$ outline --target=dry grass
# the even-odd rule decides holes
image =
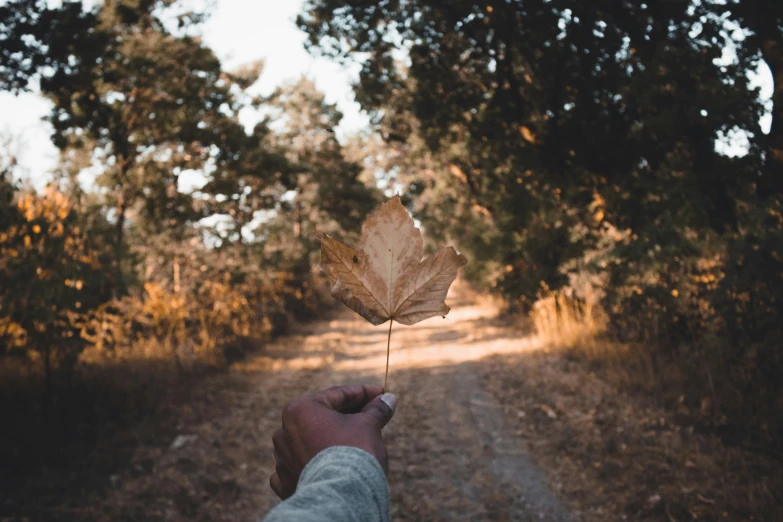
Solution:
[[[738,351],[718,334],[702,335],[690,344],[667,346],[652,333],[643,342],[627,343],[618,341],[611,330],[606,313],[597,305],[575,299],[568,290],[542,292],[534,306],[530,319],[534,326],[537,340],[546,351],[560,351],[572,359],[585,361],[608,383],[634,395],[651,399],[674,415],[681,426],[718,437],[727,445],[740,447],[759,453],[780,456],[782,440],[779,429],[780,400],[771,396],[770,386],[761,380],[754,381],[747,359],[737,361],[724,356]]]
[[[668,365],[665,369],[655,349],[649,349],[656,343],[651,340],[645,343],[632,344],[620,342],[612,335],[607,314],[597,303],[576,299],[568,289],[554,291],[548,290],[541,293],[530,315],[538,342],[549,351],[562,351],[573,357],[584,359],[602,371],[602,377],[611,383],[620,387],[655,396],[662,403],[672,398],[665,396],[666,389],[675,390],[675,396],[680,397],[679,389],[683,386],[684,377],[678,365]]]
[[[717,356],[705,359],[704,346],[675,348],[663,346],[654,337],[637,344],[621,343],[613,336],[606,314],[597,305],[577,300],[567,291],[548,291],[539,296],[530,317],[539,341],[551,355],[542,355],[543,365],[532,373],[528,367],[537,364],[536,359],[498,361],[493,379],[505,383],[497,390],[510,398],[525,397],[546,386],[528,380],[551,364],[562,364],[568,377],[541,379],[559,386],[579,375],[580,383],[572,383],[570,389],[557,391],[544,401],[559,412],[589,412],[597,421],[591,430],[578,423],[566,429],[567,441],[549,448],[542,454],[558,456],[547,467],[561,470],[557,480],[563,480],[569,497],[579,499],[589,513],[594,508],[598,519],[607,519],[601,509],[610,504],[633,520],[777,520],[781,512],[781,498],[774,490],[781,480],[781,472],[774,453],[740,433],[750,433],[751,417],[735,416],[735,424],[722,424],[717,420],[728,410],[721,400],[719,384],[731,384],[727,369],[720,366]],[[594,481],[612,495],[580,494],[582,480],[569,484],[569,478],[585,459],[593,459]],[[553,439],[551,426],[540,427],[540,432],[523,422],[519,427],[536,440],[544,436],[548,446]],[[715,336],[710,345],[716,354],[724,341]],[[754,400],[750,395],[736,398],[747,407]],[[594,450],[605,446],[613,448],[611,454]],[[527,380],[514,377],[516,373],[528,375]],[[616,440],[623,451],[614,450]],[[716,367],[710,374],[709,363]],[[693,353],[703,354],[694,360]]]
[[[572,348],[593,349],[600,337],[607,332],[607,317],[601,308],[595,304],[577,300],[564,290],[550,291],[548,290],[539,295],[539,299],[534,305],[531,316],[537,336],[541,342],[548,345]]]
[[[563,354],[539,352],[528,357],[496,356],[486,360],[482,368],[482,382],[508,411],[507,420],[536,463],[548,473],[551,482],[582,516],[584,522],[637,521],[662,522],[683,521],[762,521],[783,520],[782,471],[776,459],[737,447],[726,446],[718,437],[681,425],[678,412],[663,408],[639,395],[635,387],[619,390],[591,365]]]

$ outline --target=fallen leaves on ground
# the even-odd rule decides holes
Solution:
[[[523,480],[541,487],[574,514],[574,522],[783,521],[783,485],[780,462],[773,457],[724,446],[717,438],[696,434],[672,421],[673,416],[640,396],[622,393],[602,380],[591,365],[562,353],[538,351],[519,333],[492,318],[495,310],[455,294],[459,302],[446,326],[417,325],[402,332],[397,414],[383,432],[389,453],[392,519],[399,522],[553,520],[545,517],[524,518],[515,515],[541,496]],[[13,491],[3,491],[0,519],[16,522],[23,520],[104,522],[122,520],[159,522],[259,520],[278,500],[267,485],[274,466],[271,437],[279,426],[281,408],[293,397],[338,383],[374,382],[381,377],[374,371],[387,343],[383,332],[366,332],[359,320],[345,314],[334,320],[294,327],[299,334],[282,338],[228,371],[199,381],[196,389],[121,435],[135,444],[129,460],[117,459],[119,438],[103,440],[92,457],[81,462],[66,479],[54,480],[50,471],[29,478]],[[521,479],[503,480],[510,461],[531,460],[538,473],[524,473]],[[471,350],[479,351],[475,357],[458,359]],[[108,467],[106,457],[118,460]]]
[[[550,480],[587,522],[635,521],[760,521],[783,520],[783,469],[775,457],[725,445],[715,436],[696,433],[691,427],[677,425],[673,414],[656,406],[651,398],[623,393],[604,381],[587,362],[557,351],[524,356],[492,356],[482,364],[481,382],[506,408],[508,421],[535,462],[547,472]]]

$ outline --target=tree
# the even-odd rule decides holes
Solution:
[[[0,232],[0,277],[4,282],[0,292],[0,320],[4,337],[10,332],[22,342],[9,342],[9,349],[21,348],[36,354],[42,361],[46,383],[47,402],[51,398],[53,369],[57,364],[70,371],[85,344],[74,321],[76,314],[91,310],[108,299],[113,289],[112,273],[107,270],[110,251],[108,237],[94,226],[89,233],[84,229],[82,220],[63,193],[50,186],[42,194],[24,193],[16,195],[12,211]]]
[[[104,35],[95,31],[97,20],[94,12],[85,10],[81,1],[66,1],[60,8],[49,8],[45,0],[10,0],[0,7],[0,89],[17,92],[29,89],[45,68],[49,68],[53,72],[70,68],[74,58],[90,52],[90,48],[99,48],[105,45]]]
[[[783,75],[783,6],[770,0],[643,1],[521,0],[347,2],[308,0],[298,23],[308,33],[310,50],[340,60],[356,60],[362,67],[355,94],[390,149],[382,162],[409,197],[430,234],[452,234],[480,270],[469,275],[502,291],[510,303],[524,310],[544,291],[564,289],[579,303],[598,300],[610,317],[611,335],[637,347],[659,367],[658,378],[665,382],[669,368],[688,376],[688,384],[676,390],[693,406],[706,396],[714,399],[714,415],[703,422],[753,426],[758,440],[778,440],[782,368],[779,300],[783,286],[781,190],[783,186]],[[759,121],[766,110],[748,79],[763,61],[771,69],[774,81],[770,133],[764,134]],[[747,150],[737,155],[724,154],[715,143],[732,134],[747,138]]]
[[[365,214],[377,204],[377,193],[359,162],[347,158],[333,131],[342,115],[305,79],[264,99],[247,93],[262,72],[262,61],[228,72],[197,34],[201,17],[172,0],[105,0],[88,9],[78,1],[50,7],[46,1],[13,0],[0,6],[0,90],[37,91],[54,104],[49,120],[61,160],[52,183],[42,192],[20,189],[12,180],[14,158],[0,149],[0,339],[3,356],[18,354],[44,375],[47,407],[56,390],[67,396],[70,390],[58,387],[60,374],[77,380],[107,360],[128,363],[139,352],[184,366],[189,362],[223,361],[226,351],[236,353],[282,331],[290,314],[312,314],[319,294],[313,279],[313,230],[355,235]],[[260,107],[267,116],[249,131],[239,120],[240,110]],[[190,192],[181,188],[182,176],[201,178],[203,185]],[[80,183],[84,173],[97,175],[95,182]]]
[[[566,282],[561,269],[601,239],[596,232],[604,221],[621,230],[634,230],[636,252],[647,252],[663,239],[683,244],[690,230],[720,234],[737,228],[737,202],[751,197],[762,160],[759,121],[762,108],[746,77],[753,57],[738,52],[738,64],[715,65],[725,45],[740,45],[710,4],[695,10],[689,2],[596,2],[527,0],[444,3],[420,0],[376,4],[309,1],[298,23],[309,35],[310,49],[342,60],[361,56],[362,70],[356,98],[373,116],[380,131],[392,141],[409,141],[416,132],[442,165],[438,183],[461,187],[459,196],[492,217],[496,248],[485,248],[478,240],[473,254],[480,260],[498,260],[503,268],[501,283],[511,297],[533,294],[541,281],[554,288]],[[750,153],[742,159],[728,158],[715,151],[714,143],[719,134],[735,127],[753,136]],[[400,42],[408,55],[399,63],[393,42]],[[466,228],[455,235],[472,237]]]
[[[286,151],[286,157],[297,169],[294,183],[290,186],[294,236],[299,237],[304,233],[312,233],[314,226],[327,233],[355,233],[359,230],[366,214],[378,204],[377,192],[368,186],[366,180],[359,179],[363,170],[361,165],[347,159],[343,148],[336,138],[335,130],[343,116],[334,105],[326,102],[323,94],[318,91],[311,80],[303,78],[297,82],[279,89],[270,98],[269,105],[278,129],[274,136],[276,146]]]
[[[0,230],[8,228],[14,219],[14,196],[16,189],[14,185],[13,175],[16,164],[16,159],[13,153],[8,149],[11,141],[4,136],[0,136]]]
[[[33,75],[32,65],[53,64],[51,72],[39,73],[41,92],[55,103],[50,120],[55,129],[54,142],[61,150],[83,148],[101,168],[97,183],[106,189],[107,203],[114,208],[116,258],[122,257],[128,211],[135,212],[133,226],[144,228],[147,233],[174,233],[185,224],[218,211],[209,201],[194,201],[193,197],[178,190],[179,177],[186,171],[198,171],[209,179],[257,179],[259,183],[230,184],[229,200],[236,200],[246,187],[256,189],[286,165],[258,149],[264,129],[260,128],[250,137],[238,120],[238,110],[249,102],[244,91],[255,82],[262,69],[260,63],[232,74],[224,72],[218,59],[193,33],[193,24],[201,19],[189,13],[179,15],[176,29],[164,22],[165,10],[176,2],[144,0],[107,1],[88,13],[81,12],[79,3],[67,3],[60,10],[41,9],[40,3],[21,2],[7,27],[12,42],[40,41],[25,46],[19,53],[33,55],[16,61],[17,73],[8,75],[13,85],[22,86],[22,79]],[[52,51],[51,46],[73,30],[79,33],[65,58]],[[51,20],[65,18],[79,21],[51,27]]]
[[[780,2],[764,0],[741,1],[735,0],[726,4],[711,1],[710,8],[720,16],[724,16],[738,24],[749,32],[741,47],[741,51],[749,55],[750,60],[763,60],[770,69],[773,81],[772,107],[771,112],[772,119],[769,135],[758,137],[764,157],[764,165],[758,189],[759,195],[764,198],[775,195],[780,196],[783,192],[783,7]]]

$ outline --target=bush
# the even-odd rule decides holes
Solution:
[[[47,383],[51,383],[53,368],[59,367],[70,370],[86,344],[80,336],[74,321],[82,314],[96,308],[110,297],[113,283],[108,246],[97,229],[88,234],[81,226],[81,219],[66,196],[50,186],[40,195],[29,193],[19,195],[0,234],[0,277],[4,282],[0,292],[0,338],[5,342],[6,354],[23,354],[32,360],[39,360],[43,367]]]
[[[551,291],[545,287],[531,313],[538,332],[546,341],[573,349],[595,359],[625,365],[621,372],[611,372],[624,383],[656,393],[657,397],[685,415],[682,420],[724,435],[734,443],[783,446],[783,349],[783,313],[778,301],[783,294],[783,219],[778,203],[772,203],[746,216],[737,233],[699,236],[685,229],[662,229],[655,232],[672,240],[667,242],[628,234],[619,234],[608,226],[601,231],[597,249],[586,253],[584,263],[568,265],[570,285]]]
[[[219,366],[284,331],[290,314],[307,315],[319,298],[312,280],[308,246],[302,242],[270,259],[259,245],[232,245],[222,248],[207,247],[194,231],[187,237],[164,235],[131,238],[130,252],[121,268],[111,245],[112,227],[101,215],[78,210],[72,199],[52,186],[41,193],[18,193],[8,184],[0,196],[7,197],[0,236],[0,278],[4,283],[0,291],[0,338],[5,348],[0,355],[26,361],[31,370],[44,376],[46,402],[51,399],[58,375],[69,383],[75,369],[98,365],[150,361],[169,363],[182,370],[201,365]],[[120,275],[124,284],[115,284]],[[121,295],[119,288],[129,288]]]

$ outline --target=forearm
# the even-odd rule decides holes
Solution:
[[[378,461],[370,454],[357,448],[339,446],[326,449],[314,457],[304,469],[300,477],[295,494],[273,509],[263,522],[329,522],[334,521],[357,522],[388,522],[390,518],[389,490],[385,475]]]

